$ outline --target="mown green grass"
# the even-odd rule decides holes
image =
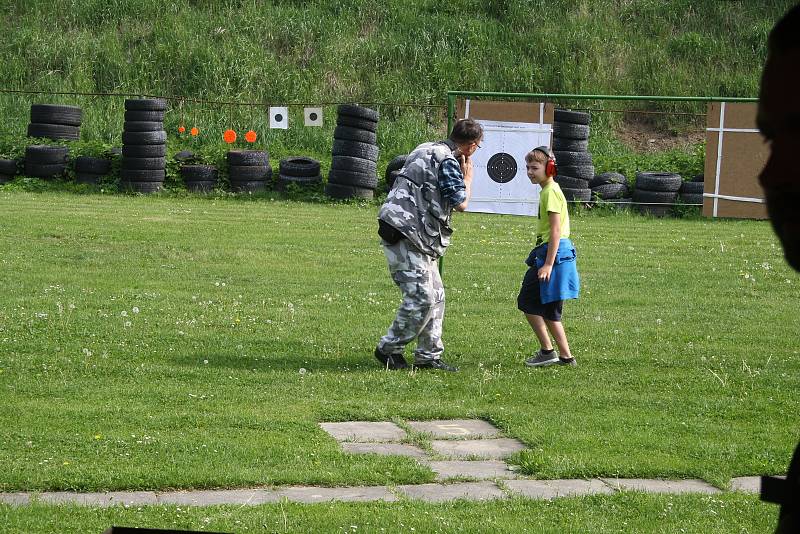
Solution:
[[[305,505],[289,503],[255,506],[218,506],[199,508],[167,506],[100,509],[69,506],[32,505],[28,507],[0,506],[0,517],[6,532],[32,534],[53,532],[100,532],[112,525],[155,528],[200,529],[222,532],[481,532],[652,532],[667,533],[700,532],[722,533],[735,532],[771,532],[774,528],[776,513],[774,507],[759,502],[757,497],[738,493],[719,496],[653,495],[627,492],[614,495],[540,501],[518,498],[505,501],[428,504],[416,502],[354,504],[344,503]]]

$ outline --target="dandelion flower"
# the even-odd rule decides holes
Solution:
[[[245,140],[249,143],[253,143],[257,140],[257,135],[255,131],[251,130],[249,130],[245,135]]]
[[[236,141],[237,137],[236,132],[231,129],[227,129],[223,134],[223,139],[226,143],[230,144]]]

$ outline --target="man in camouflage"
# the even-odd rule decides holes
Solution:
[[[457,122],[447,140],[422,144],[409,154],[378,216],[382,244],[392,279],[402,292],[402,301],[392,324],[375,349],[375,356],[385,368],[394,370],[408,367],[403,355],[405,346],[416,338],[417,346],[414,355],[414,367],[457,372],[457,368],[441,360],[444,347],[441,340],[445,294],[437,263],[449,244],[452,231],[450,224],[452,210],[465,211],[470,197],[473,168],[471,157],[479,147],[483,134],[481,125],[472,119],[464,119]]]

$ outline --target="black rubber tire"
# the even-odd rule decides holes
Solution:
[[[580,140],[584,140],[589,138],[590,129],[589,125],[567,123],[563,122],[553,122],[553,136],[556,137]]]
[[[684,181],[681,185],[679,191],[681,195],[686,194],[702,194],[704,191],[704,182]]]
[[[346,126],[369,131],[372,132],[376,132],[378,124],[379,123],[347,115],[339,115],[337,118],[337,126]]]
[[[626,177],[620,173],[614,172],[607,172],[599,174],[593,177],[589,184],[591,188],[601,185],[608,184],[623,184],[627,185],[628,181]]]
[[[122,147],[113,147],[109,149],[108,148],[108,153],[113,156],[122,156],[123,152],[123,151]]]
[[[325,194],[331,198],[340,199],[361,198],[366,199],[370,199],[374,198],[374,190],[365,188],[354,187],[346,185],[342,185],[334,183],[328,183],[325,188]]]
[[[4,184],[9,182],[13,180],[15,176],[10,175],[0,174],[0,184]]]
[[[18,164],[16,160],[4,159],[0,159],[0,175],[13,176],[17,174],[18,168]]]
[[[26,161],[24,171],[24,175],[29,176],[43,178],[53,178],[62,176],[66,169],[66,163],[45,164],[35,163],[30,163]]]
[[[166,154],[166,144],[156,144],[154,145],[123,145],[121,153],[123,157],[164,157]]]
[[[401,170],[395,170],[397,171],[392,171],[388,173],[388,174],[385,178],[387,187],[387,191],[391,191],[397,178],[400,174]]]
[[[686,204],[697,205],[703,205],[704,196],[702,193],[698,194],[694,193],[688,193],[686,194],[680,194],[679,198],[682,203]]]
[[[348,116],[357,118],[377,123],[379,120],[379,112],[375,110],[363,106],[346,104],[342,104],[337,107],[337,113],[339,117],[344,116]]]
[[[67,162],[69,151],[68,147],[45,145],[31,145],[26,147],[25,154],[25,161],[34,164],[62,164]]]
[[[585,179],[564,175],[558,174],[554,179],[562,188],[577,189],[585,189],[589,188],[589,181]]]
[[[557,166],[584,166],[593,164],[592,155],[588,152],[562,151],[553,151]]]
[[[377,173],[377,164],[373,161],[361,158],[348,156],[335,156],[332,159],[332,169],[357,172],[376,175]]]
[[[165,178],[165,170],[161,169],[126,169],[124,168],[120,170],[120,176],[123,181],[134,182],[163,182]]]
[[[186,181],[185,183],[187,190],[192,192],[199,193],[206,193],[210,192],[217,187],[217,180],[209,180],[207,181]]]
[[[279,174],[283,176],[302,177],[312,177],[320,175],[320,162],[310,157],[295,156],[297,157],[288,157],[280,160],[279,167]]]
[[[376,162],[377,162],[379,154],[379,150],[377,146],[372,144],[362,143],[356,141],[342,140],[334,140],[333,145],[332,154],[335,156],[341,156],[341,155],[361,158]]]
[[[160,131],[164,130],[163,122],[153,121],[125,121],[123,127],[123,131],[128,132],[147,132]]]
[[[136,158],[122,157],[121,169],[161,170],[166,169],[166,157],[154,158]]]
[[[239,165],[230,165],[228,168],[229,177],[231,181],[244,182],[266,181],[271,180],[273,171],[270,165],[255,165],[251,166]]]
[[[162,190],[163,186],[163,182],[159,181],[126,181],[124,180],[120,182],[120,189],[125,191],[146,194],[158,192]]]
[[[165,115],[164,111],[129,110],[128,110],[124,112],[124,121],[142,121],[163,122]]]
[[[602,200],[607,200],[621,198],[630,194],[627,184],[613,183],[601,184],[591,188],[594,197],[598,197]]]
[[[182,161],[180,162],[188,161],[194,158],[194,153],[188,150],[183,150],[178,152],[174,155],[174,159],[177,161]]]
[[[232,150],[227,152],[226,159],[229,166],[265,166],[269,164],[269,155],[267,151],[245,150]]]
[[[377,140],[377,134],[372,131],[346,126],[338,126],[334,129],[334,133],[333,135],[334,139],[350,140],[372,144],[376,144]]]
[[[574,124],[587,125],[591,123],[591,117],[588,112],[576,111],[565,109],[554,109],[554,122],[570,123]]]
[[[591,189],[585,188],[574,189],[562,187],[562,191],[567,201],[587,202],[591,201],[592,195]]]
[[[166,143],[167,139],[166,131],[161,130],[159,131],[133,132],[123,132],[122,137],[123,145],[162,145]]]
[[[36,123],[53,124],[75,126],[80,126],[82,122],[82,109],[76,106],[47,104],[32,104],[30,111],[30,123]]]
[[[592,165],[573,166],[567,165],[557,166],[557,173],[561,175],[561,174],[586,181],[588,186],[588,182],[594,178],[595,173],[595,169]]]
[[[394,171],[398,171],[404,167],[408,154],[402,154],[397,156],[396,156],[389,162],[385,171],[387,174]]]
[[[640,172],[636,174],[635,183],[636,190],[643,190],[661,192],[678,192],[683,182],[680,175],[671,173],[655,172]]]
[[[266,182],[261,180],[256,181],[231,181],[231,191],[239,193],[250,192],[260,192],[266,190]]]
[[[79,140],[79,127],[75,126],[54,124],[36,123],[29,123],[27,129],[27,137],[46,138],[53,140]]]
[[[180,168],[180,173],[185,183],[192,182],[216,182],[218,175],[216,167],[209,165],[182,165]]]
[[[704,182],[704,174],[702,173],[694,176],[692,179],[693,182]]]
[[[661,217],[671,214],[675,203],[678,198],[678,193],[674,192],[635,190],[633,194],[633,202],[637,204],[637,207],[641,213]]]
[[[320,175],[312,176],[294,176],[280,175],[276,184],[276,189],[280,191],[285,191],[290,183],[302,187],[316,186],[322,182],[322,178]]]
[[[570,139],[569,138],[553,137],[552,150],[555,151],[563,151],[586,152],[588,148],[588,140]]]
[[[374,174],[363,173],[350,171],[342,171],[333,169],[329,171],[328,178],[328,182],[341,185],[345,185],[369,189],[375,189],[377,186],[377,176]]]
[[[101,179],[105,174],[100,174],[85,172],[76,172],[76,183],[95,185],[99,183],[100,177]]]
[[[82,173],[103,175],[109,172],[111,167],[111,161],[107,159],[85,156],[79,156],[74,161],[74,168],[77,173]]]
[[[166,100],[158,99],[125,99],[124,106],[125,110],[150,111],[165,111],[167,108],[167,104]]]

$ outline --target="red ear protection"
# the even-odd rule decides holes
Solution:
[[[547,156],[548,159],[545,166],[545,172],[546,176],[551,177],[556,176],[557,172],[556,162],[554,156],[547,146],[541,146],[534,149],[543,153]]]

